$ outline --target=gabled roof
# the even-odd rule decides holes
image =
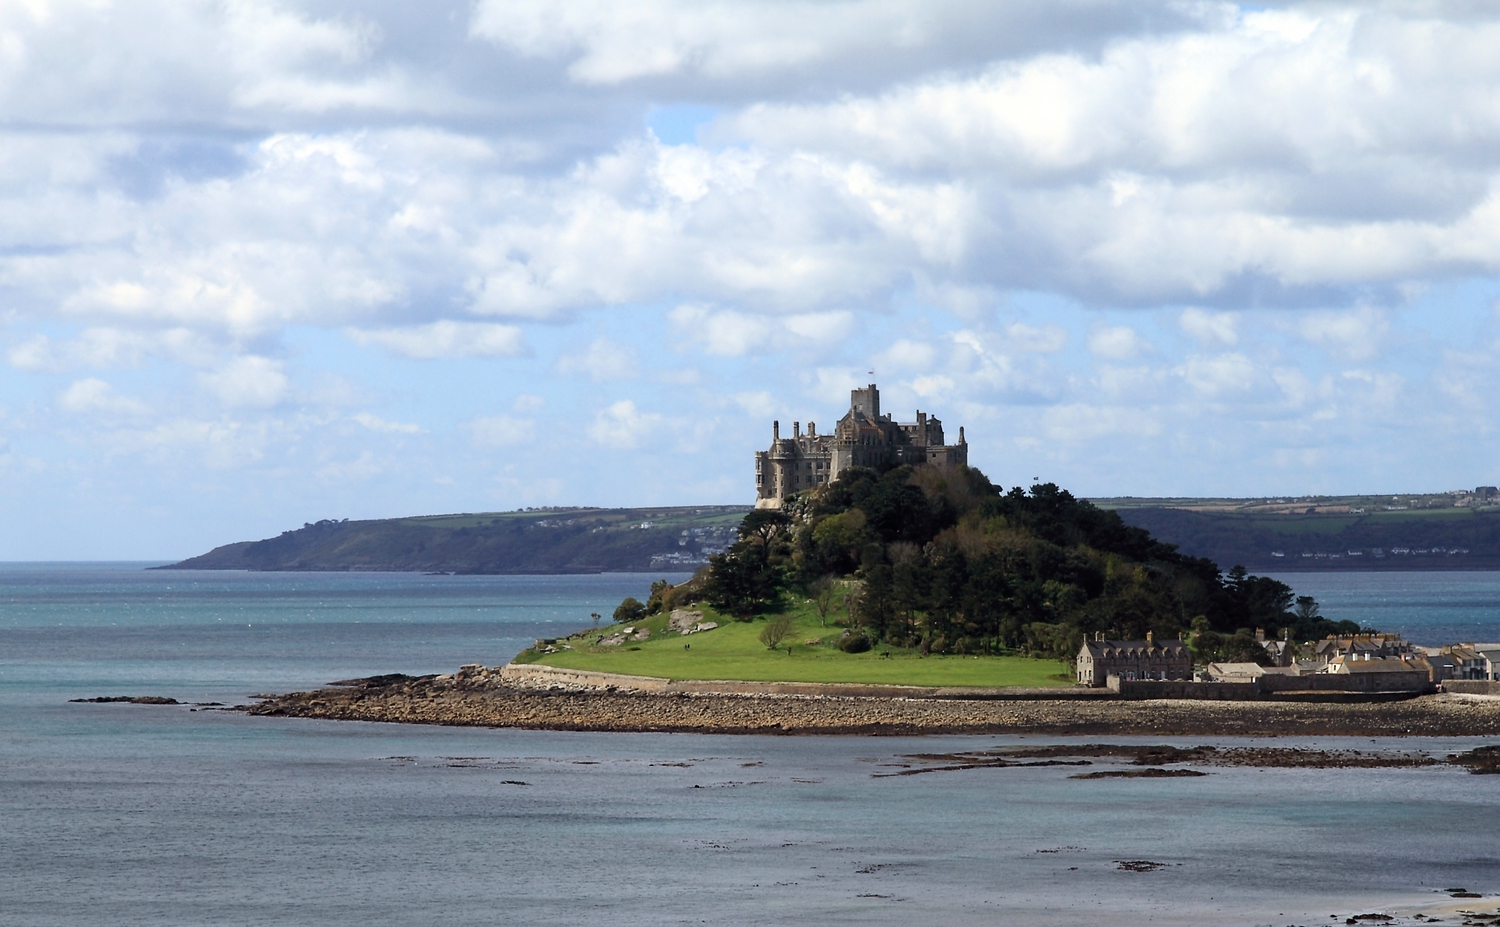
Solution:
[[[1256,663],[1240,662],[1233,662],[1229,663],[1211,663],[1207,668],[1209,672],[1215,675],[1256,677],[1265,674],[1265,668]]]
[[[1408,672],[1422,672],[1421,668],[1397,657],[1388,657],[1365,660],[1348,660],[1341,658],[1336,659],[1330,663],[1330,667],[1339,667],[1344,672],[1352,674]]]
[[[1130,640],[1085,641],[1082,648],[1095,658],[1155,656],[1156,658],[1187,656],[1187,646],[1180,638],[1162,641]]]

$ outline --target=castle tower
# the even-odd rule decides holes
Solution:
[[[899,423],[881,415],[879,389],[875,383],[851,391],[850,409],[829,434],[818,435],[815,424],[809,420],[805,435],[798,420],[793,422],[792,437],[782,439],[778,421],[774,422],[771,448],[755,453],[757,508],[780,508],[784,499],[801,492],[818,489],[836,480],[840,472],[849,467],[883,468],[904,465],[951,467],[967,466],[967,446],[962,426],[957,445],[945,445],[941,420],[927,412],[918,411],[914,423]]]

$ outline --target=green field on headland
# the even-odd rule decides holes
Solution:
[[[573,647],[548,654],[525,650],[514,662],[537,663],[564,668],[684,680],[715,680],[993,687],[1068,685],[1067,667],[1057,661],[1014,656],[922,655],[914,649],[883,647],[860,654],[846,654],[834,646],[844,628],[834,625],[835,615],[823,626],[810,605],[804,604],[791,610],[792,628],[774,651],[758,638],[769,622],[763,618],[744,623],[703,608],[704,620],[719,623],[716,629],[685,635],[667,630],[669,615],[659,614],[629,626],[650,631],[649,639],[610,646],[594,645],[596,639],[617,636],[624,626],[614,625],[556,641]]]

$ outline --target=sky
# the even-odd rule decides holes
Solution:
[[[855,386],[878,381],[885,410],[910,421],[918,408],[966,430],[972,464],[1006,487],[1049,479],[1083,496],[1435,492],[1499,482],[1500,292],[1500,8],[1465,2],[1288,3],[909,0],[423,0],[127,0],[0,0],[0,560],[169,559],[319,521],[559,505],[733,504],[754,500],[752,453],[770,445],[771,421],[834,424]]]

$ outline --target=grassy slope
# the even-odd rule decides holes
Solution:
[[[925,656],[891,647],[889,659],[880,655],[886,648],[860,654],[845,654],[832,645],[842,631],[831,618],[825,628],[807,603],[794,608],[794,628],[776,651],[770,651],[757,638],[768,621],[738,622],[705,610],[705,620],[719,621],[719,628],[686,636],[665,632],[667,616],[659,615],[634,625],[651,629],[650,640],[611,648],[589,646],[604,630],[577,635],[569,641],[577,649],[539,656],[529,650],[518,656],[517,662],[534,662],[560,667],[676,679],[897,684],[924,686],[1051,686],[1068,684],[1064,666],[1054,661],[1015,657]]]

